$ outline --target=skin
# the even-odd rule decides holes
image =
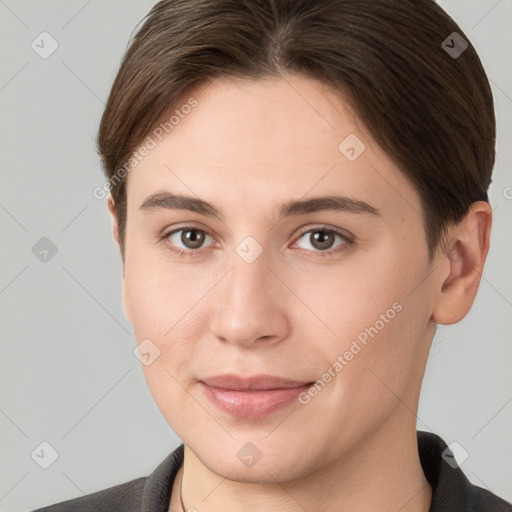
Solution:
[[[129,173],[124,274],[124,308],[139,343],[149,337],[161,353],[144,371],[148,386],[164,417],[185,445],[185,462],[175,481],[169,511],[180,511],[179,488],[183,472],[183,500],[188,511],[266,511],[333,510],[428,511],[432,494],[417,455],[416,415],[421,384],[436,324],[452,324],[464,318],[474,301],[489,244],[492,211],[486,202],[474,203],[464,220],[447,231],[446,244],[429,265],[419,196],[402,172],[374,141],[346,100],[323,83],[298,75],[284,75],[280,78],[251,81],[218,79],[192,91],[198,105]],[[308,382],[318,380],[365,328],[372,326],[397,302],[402,308],[307,405],[295,401],[263,418],[243,420],[220,410],[203,395],[198,379],[229,372],[244,376],[267,374]],[[379,214],[324,210],[277,219],[283,202],[339,194],[371,204]],[[149,210],[139,208],[147,197],[162,190],[206,200],[224,213],[223,221],[186,210],[161,208]],[[198,250],[184,244],[179,234],[161,240],[163,235],[186,224],[210,234]],[[325,226],[356,238],[353,244],[336,235],[328,256],[309,237]],[[337,147],[351,133],[365,143],[365,151],[354,161],[349,161]],[[235,249],[248,236],[255,238],[263,252],[252,264],[243,260]],[[247,442],[252,442],[263,456],[253,467],[245,467],[236,454]],[[114,238],[118,241],[117,222],[111,197],[106,200],[112,216]],[[174,254],[169,247],[195,252],[194,256]]]

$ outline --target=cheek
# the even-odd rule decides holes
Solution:
[[[376,269],[374,265],[353,265],[346,268],[341,267],[337,270],[311,271],[303,273],[309,277],[297,283],[300,287],[298,292],[305,298],[309,308],[330,327],[331,335],[326,339],[341,340],[350,340],[358,337],[363,342],[368,335],[367,330],[373,326],[381,334],[385,333],[399,312],[400,304],[403,299],[403,285],[390,269]]]
[[[193,265],[184,266],[178,271],[160,263],[150,261],[148,257],[137,258],[134,252],[126,261],[124,291],[126,307],[129,310],[137,344],[146,343],[140,347],[149,346],[152,355],[150,364],[145,364],[141,356],[142,367],[148,387],[157,405],[166,419],[173,425],[179,425],[185,409],[199,416],[202,411],[196,410],[197,404],[186,390],[189,375],[193,374],[194,354],[197,340],[201,339],[204,322],[198,320],[205,317],[205,302],[199,300],[213,284],[213,277],[202,281],[192,269]]]
[[[189,324],[190,316],[198,315],[196,305],[212,285],[214,281],[211,276],[200,277],[193,265],[171,266],[160,258],[152,257],[151,251],[134,250],[127,254],[125,266],[124,295],[125,308],[136,333],[138,342],[140,337],[149,337],[165,344],[166,340],[174,337],[176,332]]]
[[[336,385],[342,393],[350,391],[351,396],[366,396],[369,401],[384,394],[390,394],[389,388],[401,394],[416,364],[418,346],[422,343],[428,318],[428,297],[410,293],[415,283],[420,281],[419,270],[398,262],[397,255],[380,260],[397,263],[387,266],[367,265],[362,262],[348,271],[342,271],[324,278],[318,276],[314,279],[315,287],[304,285],[302,291],[308,298],[308,305],[329,327],[332,332],[317,343],[311,345],[311,350],[320,353],[325,369],[317,369],[343,376]],[[363,384],[367,392],[360,388]]]
[[[322,317],[337,334],[326,336],[315,344],[310,343],[310,349],[315,355],[314,360],[322,363],[315,366],[318,376],[314,390],[302,400],[310,417],[321,417],[327,428],[344,434],[338,437],[333,449],[341,449],[348,439],[356,439],[384,421],[401,401],[414,411],[414,404],[408,397],[421,381],[415,371],[424,362],[418,360],[418,347],[424,327],[417,324],[418,312],[396,281],[383,283],[359,281],[358,286],[332,286],[330,301],[325,302],[310,292],[310,300],[325,304]]]

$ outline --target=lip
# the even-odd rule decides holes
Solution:
[[[260,375],[243,378],[233,374],[224,375],[206,378],[199,381],[200,385],[208,399],[220,409],[238,417],[249,418],[255,418],[264,416],[288,404],[311,386],[314,382],[297,381],[269,375]]]

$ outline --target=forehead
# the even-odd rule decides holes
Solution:
[[[148,195],[163,190],[195,195],[206,200],[222,197],[225,201],[244,209],[263,208],[288,199],[336,192],[374,204],[379,210],[387,207],[419,210],[419,198],[405,177],[372,138],[349,103],[341,94],[322,82],[297,75],[260,80],[240,80],[218,79],[198,87],[177,102],[167,119],[174,115],[173,125],[149,134],[154,146],[128,176],[128,195],[134,208],[139,206]],[[194,108],[183,107],[194,103]]]

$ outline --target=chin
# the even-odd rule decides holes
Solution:
[[[212,438],[192,439],[188,442],[184,440],[185,443],[207,468],[221,477],[240,482],[264,484],[272,484],[300,479],[318,468],[315,460],[308,461],[305,456],[306,451],[297,447],[304,443],[296,443],[283,431],[281,435],[270,441],[258,436],[240,436],[222,440]]]

